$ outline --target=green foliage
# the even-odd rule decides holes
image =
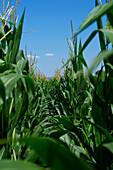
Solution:
[[[75,166],[78,169],[84,169],[82,168],[91,169],[86,163],[76,157],[67,149],[62,145],[59,144],[55,141],[49,138],[40,138],[32,137],[30,138],[25,138],[21,139],[21,142],[23,142],[27,144],[27,145],[32,147],[37,154],[43,159],[46,165],[52,169],[56,170],[59,169],[66,169],[68,170],[69,168],[71,169],[75,169]]]
[[[35,170],[39,170],[43,169],[33,164],[25,162],[26,161],[17,161],[7,160],[3,160],[1,161],[0,162],[0,169],[11,170],[9,169],[20,170],[20,169],[27,170],[25,169],[32,170],[30,169]]]
[[[113,6],[113,2],[108,3],[103,5],[100,5],[96,6],[86,18],[77,31],[77,35],[78,34],[88,27],[89,26],[95,21],[98,21],[98,18],[100,21],[100,17],[101,17],[106,14],[107,16],[111,18],[112,16]],[[112,26],[112,22],[110,19],[110,23]],[[100,24],[102,25],[102,23],[97,23]],[[99,0],[95,0],[97,1]],[[102,27],[101,25],[100,27]]]
[[[113,12],[113,2],[102,5],[98,5],[98,0],[96,0],[96,6],[81,25],[74,36],[72,31],[73,44],[69,38],[67,39],[70,57],[63,65],[61,69],[64,69],[64,74],[59,78],[56,77],[51,80],[41,78],[34,80],[33,79],[29,71],[29,63],[25,58],[22,50],[19,50],[19,46],[21,38],[25,10],[17,28],[13,23],[9,22],[5,25],[5,20],[1,20],[2,25],[4,25],[4,29],[0,33],[0,38],[2,38],[9,32],[11,27],[13,30],[1,41],[0,50],[0,120],[0,168],[11,169],[11,168],[18,169],[37,169],[76,169],[112,169],[113,165],[113,117],[113,100],[112,96],[113,90],[113,49],[109,49],[109,44],[113,44],[113,34],[112,29],[103,28],[102,19],[103,14],[107,16],[107,23],[106,25],[112,28]],[[88,66],[84,58],[83,52],[97,33],[99,33],[99,40],[101,49],[100,52],[89,67]],[[81,41],[78,37],[80,32],[81,32],[93,23],[95,20],[97,23],[97,30],[93,30],[83,45]],[[101,69],[96,72],[96,76],[91,73],[96,70],[101,61],[105,61],[102,64]],[[7,52],[5,54],[6,46],[6,42],[8,46]],[[86,69],[86,73],[84,73],[84,65]]]

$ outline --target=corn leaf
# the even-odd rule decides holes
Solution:
[[[29,137],[31,138],[26,138],[20,139],[21,142],[27,144],[27,145],[32,147],[35,151],[45,162],[50,168],[54,170],[63,169],[67,170],[71,169],[74,170],[75,168],[78,169],[82,170],[83,169],[91,169],[86,163],[79,159],[74,155],[66,148],[58,143],[54,140],[50,138],[45,138]]]
[[[1,91],[0,92],[0,96],[3,101],[5,101],[5,89],[3,81],[0,79],[0,87]]]
[[[42,168],[37,165],[27,162],[23,161],[19,161],[7,160],[1,160],[0,163],[0,169],[3,170],[12,170],[10,169],[15,170],[20,170],[20,169],[24,170],[28,169],[26,170],[41,170]]]
[[[102,145],[107,148],[112,154],[113,152],[113,142],[104,144]]]
[[[7,75],[6,75],[2,77],[1,78],[4,84],[6,91],[6,97],[8,98],[15,86],[15,85],[17,82],[17,81],[23,76],[18,74],[12,73]]]
[[[88,27],[90,25],[99,18],[105,14],[109,11],[113,11],[113,2],[109,2],[111,3],[103,4],[105,5],[96,6],[86,18],[77,31],[77,35],[78,34]]]
[[[23,22],[24,18],[25,10],[24,10],[23,14],[19,23],[18,27],[17,27],[14,39],[13,49],[12,50],[12,54],[11,52],[12,56],[11,55],[12,59],[11,57],[11,63],[16,63],[16,57],[19,50],[19,47],[22,33]]]
[[[92,63],[88,69],[88,73],[91,72],[93,72],[95,68],[96,71],[96,69],[102,60],[103,60],[112,56],[113,56],[113,49],[111,50],[105,50],[101,52],[103,53],[100,53]]]
[[[101,51],[105,49],[105,38],[103,33],[101,32],[99,32],[99,39],[101,50]],[[97,20],[97,28],[99,29],[103,29],[103,27],[102,18],[100,16]],[[99,5],[98,0],[96,0],[96,6],[98,6]]]
[[[113,31],[112,31],[108,29],[100,29],[93,31],[89,37],[88,37],[80,51],[79,53],[80,55],[89,44],[91,41],[95,36],[98,32],[100,32],[106,35],[107,37],[108,39],[109,37],[110,43],[111,41],[113,45]]]

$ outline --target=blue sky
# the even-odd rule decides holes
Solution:
[[[81,1],[73,0],[22,0],[18,8],[19,20],[25,6],[26,10],[24,22],[23,31],[37,31],[39,32],[24,33],[22,36],[21,44],[20,48],[24,50],[25,50],[25,45],[27,45],[27,52],[29,56],[31,50],[33,55],[37,54],[36,55],[40,57],[38,60],[38,68],[42,73],[48,77],[52,77],[54,74],[55,70],[61,68],[62,64],[62,58],[65,62],[69,56],[69,52],[66,37],[69,37],[71,40],[71,27],[70,20],[72,19],[73,22],[74,32],[78,29],[81,24],[94,7],[95,5],[95,0],[79,0]],[[84,56],[88,64],[92,63],[91,62],[98,53],[99,51],[98,38],[96,37],[84,52]],[[79,35],[79,39],[81,38],[83,44],[90,34],[96,27],[96,23],[95,23],[82,33]]]

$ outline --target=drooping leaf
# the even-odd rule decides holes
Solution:
[[[106,143],[102,145],[107,148],[112,154],[113,152],[113,142],[109,143]]]
[[[99,18],[105,14],[109,11],[113,11],[113,2],[108,3],[103,5],[96,6],[86,18],[77,31],[77,35],[78,34],[88,27],[90,25]]]
[[[113,54],[113,48],[112,50],[108,50],[102,51],[103,52],[99,54],[94,60],[88,69],[88,72],[93,72],[94,68],[96,71],[96,69],[102,60],[103,60],[112,56]]]
[[[113,45],[113,31],[112,31],[108,29],[99,29],[94,31],[93,31],[89,37],[87,39],[84,44],[79,53],[81,54],[84,50],[89,44],[91,41],[95,36],[98,32],[105,34],[107,37],[108,39],[109,37],[110,43],[111,41]]]

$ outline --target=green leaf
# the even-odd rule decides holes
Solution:
[[[14,39],[13,49],[12,50],[12,54],[11,63],[16,63],[16,57],[19,50],[19,47],[22,33],[23,22],[24,18],[25,10],[24,10],[23,14],[19,23],[18,27],[17,27]]]
[[[10,138],[13,131],[16,126],[17,125],[18,125],[19,120],[22,120],[24,115],[25,115],[26,112],[28,108],[28,94],[24,91],[23,90],[21,94],[21,92],[17,92],[19,91],[18,86],[15,88],[15,115],[13,117],[13,121],[12,121],[10,130],[8,135],[9,135]],[[22,95],[22,97],[18,96],[20,95]],[[17,98],[18,97],[18,100]]]
[[[85,118],[83,118],[85,121],[94,126],[99,130],[103,133],[101,134],[104,134],[110,142],[113,142],[113,137],[111,135],[106,129],[99,125],[91,122],[89,121]]]
[[[5,101],[5,89],[3,81],[0,79],[0,96],[2,99],[4,103]]]
[[[102,33],[106,34],[106,35],[110,42],[112,42],[112,46],[113,44],[113,31],[108,29],[99,29],[98,32],[102,32]]]
[[[5,38],[1,41],[2,45],[2,47],[5,51],[6,45],[6,38]],[[4,37],[4,35],[3,31],[0,31],[0,39]]]
[[[18,74],[22,74],[22,73],[24,70],[27,63],[27,60],[24,60],[22,59],[18,61],[17,64],[12,64],[13,67],[15,67],[16,71]]]
[[[25,80],[30,90],[32,91],[33,95],[35,95],[35,93],[34,82],[32,78],[28,76],[23,76],[23,77]]]
[[[15,85],[17,82],[22,76],[23,75],[12,73],[7,75],[6,75],[2,77],[1,78],[3,82],[6,89],[6,97],[8,98],[15,86]]]
[[[15,27],[15,24],[13,22],[6,20],[2,18],[2,21],[5,25],[5,22],[9,23],[10,25]]]
[[[113,27],[113,19],[112,21],[113,15],[113,10],[108,10],[107,13],[108,27],[109,25],[112,29]]]
[[[112,31],[108,29],[99,29],[94,31],[93,31],[86,41],[85,42],[79,53],[80,55],[82,53],[84,49],[88,46],[91,41],[95,36],[98,32],[106,34],[106,35],[110,42],[112,42],[113,45],[113,31]]]
[[[26,170],[40,170],[43,168],[41,168],[37,165],[23,161],[19,161],[7,160],[1,160],[0,163],[0,169],[3,170],[21,170],[19,169]]]
[[[19,51],[16,58],[16,63],[20,61],[18,60],[26,59],[24,57],[24,55],[23,50],[19,50]],[[25,60],[23,60],[23,61],[24,61]]]
[[[87,148],[88,152],[91,152],[92,154],[92,150],[90,146],[89,147],[87,140],[85,143],[84,141],[86,140],[86,136],[84,134],[80,129],[81,128],[77,128],[77,126],[75,126],[72,122],[65,118],[58,118],[59,122],[58,123],[64,126],[65,129],[71,132],[75,132],[74,133],[78,138],[79,140],[82,144],[84,148]],[[78,143],[78,142],[76,139],[75,141]]]
[[[79,159],[74,155],[66,148],[62,145],[61,145],[54,140],[53,140],[50,138],[43,138],[31,137],[29,138],[24,138],[20,139],[21,142],[27,144],[27,145],[32,147],[35,151],[46,163],[50,168],[54,170],[63,169],[67,170],[72,169],[70,170],[80,169],[80,170],[85,169],[91,169],[85,162]]]
[[[13,42],[14,44],[13,40],[10,40],[7,53],[6,54],[6,62],[10,62],[11,60],[12,54]]]
[[[78,57],[79,59],[87,69],[87,64],[84,58],[82,57],[80,56],[82,55],[76,55],[76,57],[73,53],[73,56],[68,59],[63,65],[60,70],[64,68],[70,61]]]
[[[20,78],[24,80],[25,79],[27,83],[29,88],[32,92],[34,94],[35,93],[34,84],[33,80],[28,76],[24,76],[23,74],[19,72],[21,74],[16,73],[18,74],[12,73],[11,73],[7,75],[2,76],[1,78],[3,82],[6,89],[6,97],[8,98],[15,86],[17,82]],[[26,90],[27,90],[27,88],[25,83],[23,80],[23,84]]]
[[[113,152],[113,142],[104,144],[102,145],[107,148],[112,154]]]
[[[13,40],[13,33],[11,31],[6,37],[7,43],[9,47],[10,40]],[[11,29],[11,27],[7,27],[9,26],[4,23],[4,31],[6,35]]]
[[[88,69],[88,73],[91,72],[93,72],[94,68],[96,71],[96,69],[102,60],[103,60],[109,57],[113,56],[113,49],[111,50],[105,50],[101,52],[103,53],[100,53],[92,63]]]
[[[101,51],[105,49],[105,38],[103,34],[104,33],[99,32],[99,39],[100,43]],[[97,28],[99,29],[103,29],[103,27],[102,18],[100,16],[97,20]],[[99,5],[98,0],[96,0],[96,6],[98,6]]]
[[[3,64],[5,61],[1,59],[0,60],[0,64]]]
[[[77,35],[78,34],[88,27],[90,25],[99,18],[105,14],[109,11],[113,11],[113,2],[109,2],[111,3],[103,4],[105,5],[96,6],[86,18],[77,31]]]
[[[108,63],[105,65],[111,67],[109,68],[113,70],[113,65],[112,65],[109,63]]]
[[[4,145],[0,151],[0,160],[1,160],[4,154],[5,150],[5,146]]]
[[[85,48],[89,45],[90,42],[94,37],[97,33],[97,31],[93,31],[89,37],[87,39],[84,44],[82,48],[80,49],[79,54],[81,54]]]

